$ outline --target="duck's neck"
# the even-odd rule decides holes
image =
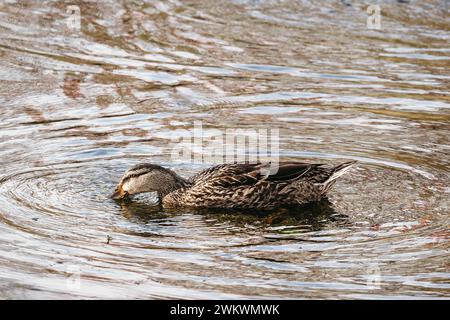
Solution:
[[[170,175],[165,180],[165,182],[160,185],[157,192],[159,200],[162,201],[163,198],[170,193],[176,190],[186,187],[188,183],[185,179],[181,177],[174,172],[170,170]]]

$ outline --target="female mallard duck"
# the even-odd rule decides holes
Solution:
[[[275,174],[265,174],[268,164],[226,164],[218,165],[202,171],[189,179],[185,179],[179,176],[174,172],[158,165],[144,163],[132,167],[126,171],[112,197],[114,199],[122,199],[135,194],[146,192],[157,192],[161,204],[167,208],[181,207],[204,208],[259,209],[266,210],[289,206],[296,206],[322,199],[338,177],[345,173],[357,161],[351,161],[335,166],[294,162],[287,162],[279,163],[278,170]]]

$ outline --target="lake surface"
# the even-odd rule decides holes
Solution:
[[[450,188],[450,30],[448,1],[381,1],[380,29],[375,29],[366,10],[371,1],[160,1],[73,1],[74,8],[57,1],[0,1],[0,299],[67,298],[323,298],[327,299],[450,298],[449,212]],[[295,211],[280,211],[267,214],[160,210],[151,196],[141,196],[131,203],[117,203],[108,198],[124,171],[131,165],[145,161],[167,166],[187,177],[209,166],[205,163],[173,162],[172,151],[178,140],[200,120],[204,130],[247,128],[256,129],[278,128],[280,160],[334,163],[358,159],[360,164],[339,180],[325,201]]]

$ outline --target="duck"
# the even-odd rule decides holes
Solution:
[[[137,164],[128,169],[122,177],[111,198],[115,200],[123,200],[128,199],[137,194],[149,192],[157,192],[158,202],[164,208],[187,208],[248,209],[271,210],[284,207],[299,206],[325,198],[327,193],[339,177],[348,171],[358,161],[349,161],[338,165],[316,164],[297,162],[278,162],[276,173],[268,169],[271,163],[234,163],[217,165],[203,170],[188,179],[182,177],[172,170],[156,164],[146,163]]]

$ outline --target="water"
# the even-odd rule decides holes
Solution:
[[[450,294],[449,248],[450,82],[448,1],[381,1],[381,31],[366,28],[368,2],[264,1],[127,1],[71,2],[81,10],[81,30],[76,30],[75,10],[58,1],[1,1],[0,13],[0,298],[448,298]],[[121,204],[108,199],[122,173],[132,164],[145,161],[170,167],[186,177],[209,165],[172,162],[171,151],[184,130],[190,130],[195,121],[202,121],[204,130],[238,128],[280,128],[280,153],[284,160],[337,163],[355,158],[361,163],[337,183],[327,200],[295,212],[282,211],[266,215],[219,212],[163,211],[152,205],[152,197],[140,197],[134,202]]]

